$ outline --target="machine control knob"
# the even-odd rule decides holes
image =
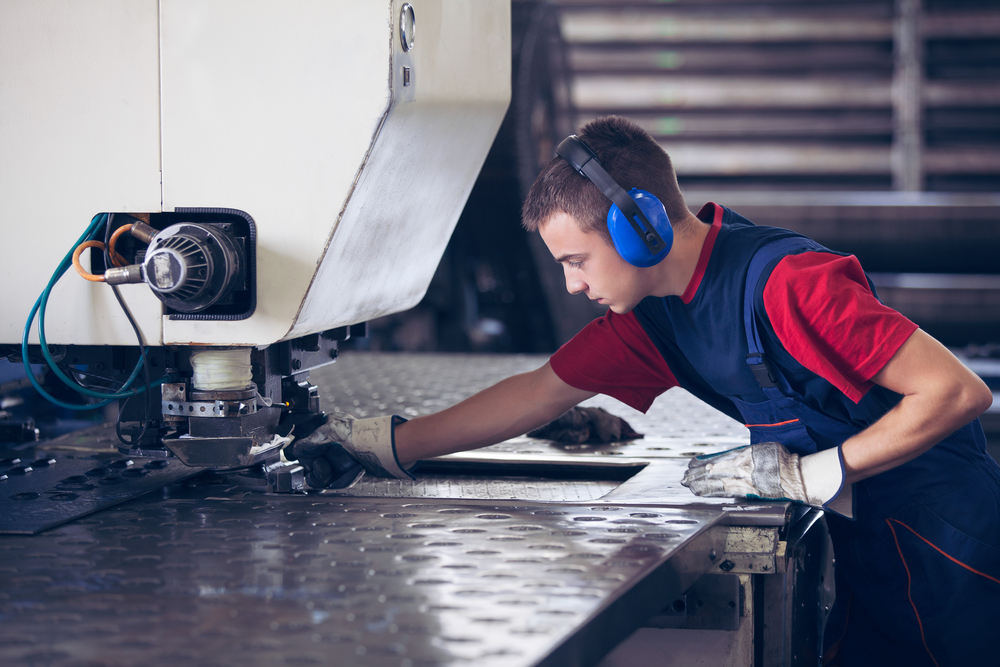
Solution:
[[[227,296],[234,287],[243,258],[241,248],[227,229],[215,224],[180,223],[171,226],[158,233],[143,261],[143,270],[146,281],[160,300],[176,311],[190,313],[201,311]]]

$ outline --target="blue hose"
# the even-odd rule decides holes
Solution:
[[[107,213],[96,214],[87,229],[76,242],[57,267],[45,288],[32,307],[23,331],[21,351],[22,359],[28,378],[36,390],[47,400],[59,407],[76,411],[98,409],[122,398],[126,398],[145,391],[146,385],[135,389],[128,389],[137,377],[144,361],[141,356],[132,373],[118,392],[99,392],[83,387],[69,377],[58,367],[48,348],[44,330],[45,309],[52,289],[72,264],[73,251],[82,243],[96,238],[98,230],[107,219]],[[49,368],[68,386],[79,394],[104,400],[93,404],[70,404],[53,397],[39,384],[30,368],[28,353],[28,342],[31,325],[37,313],[38,317],[38,330],[40,346]],[[164,376],[148,386],[156,386],[168,380]]]

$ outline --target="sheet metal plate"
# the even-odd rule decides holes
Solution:
[[[703,506],[727,506],[732,510],[742,510],[746,506],[731,499],[699,499],[679,483],[689,457],[749,444],[749,432],[744,426],[677,387],[658,397],[645,415],[608,396],[596,396],[582,405],[601,407],[624,418],[645,437],[633,441],[596,446],[588,445],[567,446],[524,436],[476,451],[477,455],[529,459],[601,462],[624,465],[630,462],[657,462],[656,466],[625,482],[604,480],[564,480],[540,482],[532,479],[464,479],[420,474],[415,482],[366,478],[340,495],[433,498],[518,498],[528,500],[593,502],[611,495],[611,501]],[[310,379],[318,386],[325,410],[367,417],[395,414],[410,418],[437,412],[509,376],[536,369],[548,360],[546,356],[384,353],[378,354],[344,353],[335,365],[313,372]]]
[[[673,566],[687,567],[687,576],[711,567],[709,541],[693,546],[721,516],[721,512],[478,502],[405,503],[392,499],[249,496],[191,484],[173,487],[166,498],[144,497],[33,537],[6,537],[0,540],[0,663],[61,666],[104,665],[373,665],[532,665],[561,650],[564,657],[582,649],[565,644],[583,640],[609,620],[601,614],[632,615],[638,625],[681,580]],[[638,586],[652,577],[661,582],[654,591]]]
[[[326,492],[330,495],[368,497],[515,500],[557,502],[585,502],[596,501],[618,488],[621,482],[614,480],[541,480],[528,477],[487,478],[465,475],[419,474],[415,480],[402,480],[375,478],[366,475],[358,483],[346,490]]]
[[[384,353],[358,353],[344,352],[335,364],[313,372],[309,378],[319,389],[325,410],[367,417],[395,414],[408,418],[438,412],[511,375],[537,369],[548,360],[547,356]],[[524,437],[515,438],[482,450],[530,454],[581,454],[597,456],[646,458],[678,457],[687,458],[694,455],[749,444],[749,432],[744,425],[709,406],[681,388],[674,388],[658,397],[646,415],[610,397],[597,395],[582,405],[601,407],[624,418],[645,437],[631,442],[599,447],[559,447],[545,441]]]

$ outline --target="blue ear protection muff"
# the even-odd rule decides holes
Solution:
[[[575,135],[570,135],[557,146],[556,153],[570,164],[578,172],[593,182],[613,203],[607,215],[607,225],[616,250],[629,263],[638,267],[647,267],[655,265],[664,259],[672,247],[673,231],[663,204],[651,193],[633,187],[628,193],[607,173],[591,149]]]

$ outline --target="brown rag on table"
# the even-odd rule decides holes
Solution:
[[[556,419],[541,427],[528,433],[529,437],[551,440],[562,444],[603,444],[640,438],[644,436],[637,432],[623,419],[609,413],[602,408],[590,408],[574,407]]]

